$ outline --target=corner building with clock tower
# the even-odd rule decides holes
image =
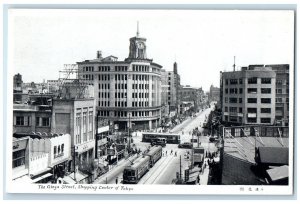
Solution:
[[[97,112],[100,120],[106,118],[115,129],[124,130],[128,128],[130,119],[131,124],[131,128],[138,129],[152,129],[160,126],[161,114],[161,65],[154,63],[152,59],[148,59],[146,53],[146,39],[139,36],[138,30],[135,37],[130,38],[129,55],[124,61],[118,61],[118,57],[112,56],[102,57],[101,51],[97,51],[97,55],[96,59],[77,62],[78,66],[80,79],[84,80],[89,84],[94,86]]]

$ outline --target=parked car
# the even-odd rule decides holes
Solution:
[[[192,149],[193,145],[194,144],[187,142],[185,142],[180,144],[179,143],[178,148],[183,148]]]
[[[209,139],[210,142],[216,142],[220,139],[216,136],[211,136]]]

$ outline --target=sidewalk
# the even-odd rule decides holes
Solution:
[[[200,173],[200,185],[207,185],[208,183],[209,171],[209,167],[207,164],[206,167],[203,171],[201,175]],[[207,160],[208,159],[205,159],[205,163]]]

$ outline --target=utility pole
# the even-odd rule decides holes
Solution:
[[[75,146],[74,144],[73,150],[74,152],[73,157],[74,163],[73,161],[74,169],[74,179],[76,183],[76,157]]]
[[[180,179],[180,183],[182,180],[182,171],[181,167],[182,169],[181,164],[181,154],[180,157],[180,174],[179,172],[180,178],[179,176]]]
[[[96,121],[96,128],[95,143],[95,158],[98,159],[98,123],[99,115],[99,111],[97,112]]]
[[[129,143],[128,148],[128,153],[130,154],[131,153],[130,144],[131,141],[129,140],[131,140],[130,135],[130,128],[131,124],[130,119],[130,112],[129,114],[129,119],[128,132],[128,138],[129,142],[128,145]]]

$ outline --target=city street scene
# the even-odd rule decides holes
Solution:
[[[13,13],[12,18],[13,38],[12,71],[13,96],[12,133],[6,136],[12,144],[11,155],[12,184],[76,184],[135,185],[230,185],[287,186],[292,185],[293,167],[293,131],[291,127],[293,123],[294,21],[293,13],[286,11],[163,11],[137,10],[49,11],[44,13],[24,11]]]

